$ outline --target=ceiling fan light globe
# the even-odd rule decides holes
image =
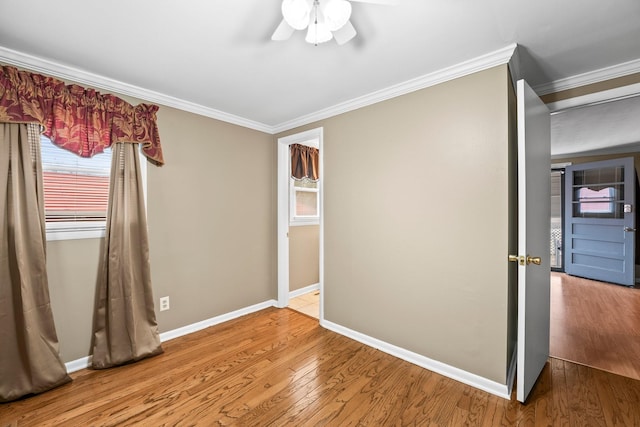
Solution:
[[[351,16],[352,9],[351,2],[344,0],[329,0],[320,4],[321,6],[325,21],[330,31],[335,31],[343,27],[349,20]]]
[[[316,23],[312,21],[309,25],[305,41],[312,44],[318,44],[326,42],[332,39],[333,36],[327,25],[321,22]]]
[[[284,20],[293,28],[297,30],[301,30],[307,27],[310,17],[310,13],[311,9],[308,0],[283,0],[281,8]]]

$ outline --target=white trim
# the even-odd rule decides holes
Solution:
[[[91,365],[92,356],[88,356],[65,363],[65,368],[66,366],[67,373],[72,373],[84,369],[89,368]]]
[[[105,223],[102,221],[102,226],[94,229],[54,229],[49,226],[55,223],[46,224],[46,240],[49,241],[68,240],[91,239],[105,238]]]
[[[289,299],[293,298],[309,293],[320,290],[319,289],[319,283],[314,283],[316,284],[309,285],[305,287],[292,291],[289,292]]]
[[[511,44],[503,48],[440,70],[371,93],[276,125],[269,125],[136,86],[72,67],[0,46],[0,61],[7,64],[125,95],[133,96],[142,100],[152,102],[270,134],[274,134],[290,130],[297,127],[393,98],[499,65],[508,63],[512,68],[513,78],[518,77],[521,73],[516,44]],[[560,91],[640,72],[640,59],[539,85],[534,88],[537,93],[542,95]]]
[[[455,380],[506,399],[510,399],[511,392],[515,370],[515,350],[512,358],[509,371],[507,384],[504,385],[477,375],[434,360],[402,348],[371,337],[320,318],[320,324],[325,328],[396,357]],[[164,342],[249,314],[271,307],[278,307],[277,300],[270,300],[257,304],[166,332],[160,334],[160,341]],[[92,357],[88,356],[65,363],[66,371],[70,373],[90,367]],[[289,296],[293,297],[318,290],[321,283],[317,283],[291,292]]]
[[[510,388],[508,384],[501,384],[480,376],[410,351],[336,324],[326,320],[321,319],[320,323],[323,327],[389,354],[411,363],[439,374],[487,392],[506,399],[510,399]]]
[[[634,84],[607,90],[584,95],[549,103],[547,105],[552,115],[558,114],[570,109],[606,103],[615,101],[636,96],[640,96],[640,83]]]
[[[539,85],[534,87],[534,91],[540,95],[544,95],[600,82],[640,72],[640,59],[636,59],[631,61],[588,72],[562,79],[556,80],[552,82]]]
[[[289,143],[280,139],[278,141],[277,188],[277,291],[277,299],[279,308],[287,307],[289,303],[289,198]]]
[[[289,225],[291,227],[308,226],[315,225],[319,225],[319,217],[303,218],[305,217],[299,217],[297,218],[292,220]]]
[[[212,326],[252,313],[271,307],[276,306],[276,300],[270,300],[243,308],[232,312],[217,316],[179,328],[159,334],[161,342],[165,342],[206,328]],[[66,371],[70,373],[83,369],[89,368],[91,364],[92,356],[88,356],[65,363]]]
[[[276,300],[269,300],[267,301],[250,306],[228,313],[217,316],[179,328],[159,334],[162,342],[177,338],[227,321],[271,307],[276,306],[277,304]]]
[[[432,73],[403,82],[333,106],[274,126],[274,133],[280,132],[341,114],[416,91],[493,67],[499,65],[506,64],[512,56],[517,46],[516,44],[511,44],[506,47],[470,60],[442,69]]]
[[[171,107],[252,129],[268,133],[274,133],[271,127],[264,124],[218,110],[200,105],[158,92],[136,86],[83,70],[20,52],[0,46],[0,60],[4,63],[62,79],[129,96]]]
[[[175,108],[267,133],[274,134],[289,130],[299,126],[317,121],[393,98],[499,65],[508,63],[516,48],[517,44],[511,44],[503,48],[489,53],[408,81],[362,96],[274,126],[264,124],[160,93],[105,77],[100,75],[23,53],[0,46],[0,61],[22,68],[106,90]]]
[[[277,275],[278,279],[278,302],[277,307],[281,308],[289,306],[289,240],[288,236],[290,224],[289,217],[290,177],[290,168],[289,145],[297,143],[312,146],[317,142],[316,146],[319,150],[319,171],[321,179],[323,179],[323,127],[313,129],[279,138],[278,137],[277,194],[277,229],[278,263]],[[323,186],[319,185],[320,237],[320,257],[319,261],[320,275],[320,289],[322,289],[323,265],[323,250],[324,246],[323,233]],[[322,316],[322,293],[321,291],[320,308],[320,316]]]

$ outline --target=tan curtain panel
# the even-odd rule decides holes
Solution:
[[[67,85],[60,80],[34,73],[19,70],[13,67],[0,65],[0,122],[15,123],[41,123],[45,128],[44,134],[57,145],[83,157],[90,157],[119,142],[131,142],[143,144],[143,152],[155,165],[163,165],[164,161],[156,121],[157,105],[141,104],[134,106],[115,96],[102,93],[76,85]]]
[[[137,144],[120,144],[113,145],[110,195],[105,238],[97,285],[97,303],[95,311],[92,358],[92,366],[98,370],[131,362],[162,353],[155,314],[151,280],[146,216]]]
[[[298,179],[308,178],[316,182],[319,178],[318,160],[319,158],[319,150],[316,148],[298,144],[290,144],[291,166],[291,174],[293,178]]]
[[[59,355],[58,342],[50,303],[46,265],[46,238],[39,136],[39,125],[0,123],[0,402],[11,401],[30,394],[39,393],[70,381]]]

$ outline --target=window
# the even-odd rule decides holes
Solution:
[[[608,167],[575,171],[573,177],[573,217],[592,218],[615,218],[619,219],[624,218],[624,167],[620,166]]]
[[[296,225],[319,224],[319,192],[318,194],[319,181],[313,181],[306,178],[299,180],[291,178],[290,181],[290,225]]]
[[[47,138],[42,135],[41,140],[46,226],[48,240],[57,240],[102,237],[104,233],[109,196],[109,186],[111,162],[111,148],[91,158],[82,158],[55,145]]]

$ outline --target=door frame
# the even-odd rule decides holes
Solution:
[[[561,265],[558,267],[550,267],[551,272],[557,272],[564,273],[565,257],[565,228],[564,224],[565,218],[565,191],[564,187],[565,183],[565,168],[572,164],[569,162],[562,163],[551,163],[551,172],[558,172],[561,174],[560,185],[560,205],[561,238],[560,240],[562,256]]]
[[[289,240],[288,236],[289,230],[289,197],[290,163],[289,146],[296,143],[301,144],[317,141],[319,152],[318,166],[320,179],[324,180],[323,155],[323,127],[313,129],[279,138],[277,142],[277,245],[277,284],[277,307],[282,308],[287,307],[289,303]],[[324,198],[324,181],[319,187],[318,195],[320,212],[319,231],[319,278],[320,302],[319,319],[323,320],[324,316],[323,302],[324,298]]]

